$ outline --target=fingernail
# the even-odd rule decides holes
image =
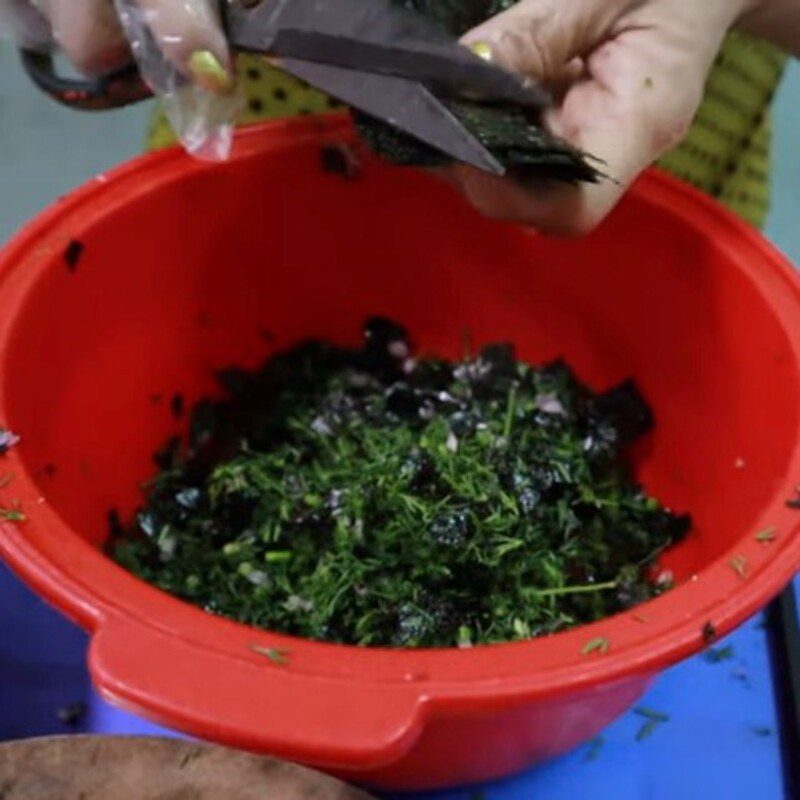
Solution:
[[[470,48],[475,55],[488,62],[492,60],[493,57],[491,45],[487,42],[483,41],[479,41],[470,44]]]
[[[225,94],[231,91],[234,85],[234,78],[225,68],[215,54],[208,50],[200,50],[192,53],[188,62],[188,68],[195,82],[203,88],[216,94]]]

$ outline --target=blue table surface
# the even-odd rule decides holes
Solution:
[[[649,735],[641,737],[647,718],[633,710],[608,728],[601,738],[561,759],[512,779],[488,786],[424,795],[439,800],[533,800],[651,800],[710,797],[731,800],[787,800],[783,788],[776,716],[763,622],[759,615],[715,647],[721,657],[713,662],[703,654],[669,670],[643,700],[638,708],[668,715],[670,720],[650,726]],[[30,593],[0,565],[0,739],[70,732],[145,734],[170,734],[154,725],[109,706],[93,692],[84,664],[87,637]],[[75,702],[85,703],[87,712],[77,725],[69,726],[59,720],[58,710]]]

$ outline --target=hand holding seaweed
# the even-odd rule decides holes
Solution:
[[[569,0],[525,0],[515,5],[505,2],[506,9],[464,36],[467,43],[478,44],[499,63],[555,87],[560,101],[545,117],[544,127],[563,141],[604,161],[603,171],[612,178],[595,184],[527,186],[458,167],[456,171],[464,192],[481,211],[492,216],[524,222],[545,232],[572,235],[585,233],[598,224],[622,196],[639,173],[684,137],[703,96],[705,81],[726,31],[756,4],[748,0]]]

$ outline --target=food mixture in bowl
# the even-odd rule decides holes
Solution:
[[[630,381],[598,395],[579,382],[564,362],[535,368],[516,360],[511,345],[491,345],[457,363],[413,353],[406,331],[394,322],[378,318],[368,321],[360,350],[313,341],[273,356],[258,371],[229,370],[219,375],[228,397],[196,405],[186,440],[174,439],[155,456],[160,471],[146,487],[147,498],[135,521],[124,527],[114,518],[115,558],[140,577],[211,612],[274,631],[338,643],[400,647],[462,646],[533,638],[603,618],[656,596],[671,584],[655,567],[659,554],[686,534],[690,519],[667,510],[632,480],[625,458],[626,449],[653,426],[652,414]]]

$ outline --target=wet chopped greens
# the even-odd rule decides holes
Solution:
[[[369,320],[361,349],[346,349],[315,341],[272,356],[258,371],[227,370],[219,376],[228,397],[199,403],[192,414],[186,443],[174,438],[155,455],[160,473],[148,484],[146,503],[122,535],[115,521],[115,554],[120,563],[144,579],[211,612],[274,631],[333,642],[400,647],[459,646],[533,638],[593,621],[638,604],[665,590],[652,579],[657,555],[685,534],[690,520],[669,512],[630,479],[623,456],[627,447],[651,428],[653,416],[630,381],[598,395],[582,385],[563,362],[535,368],[517,361],[512,346],[492,345],[463,362],[415,358],[405,329],[391,321]]]
[[[441,97],[442,101],[470,132],[474,134],[515,177],[523,181],[532,178],[557,180],[569,183],[596,182],[601,177],[596,165],[592,164],[585,155],[544,129],[539,118],[522,108],[510,105]],[[361,113],[353,113],[357,126],[372,149],[399,164],[426,167],[444,166],[450,159],[438,150],[380,121]],[[433,19],[451,35],[460,36],[483,21],[513,5],[514,0],[394,0],[397,4],[417,11]]]

